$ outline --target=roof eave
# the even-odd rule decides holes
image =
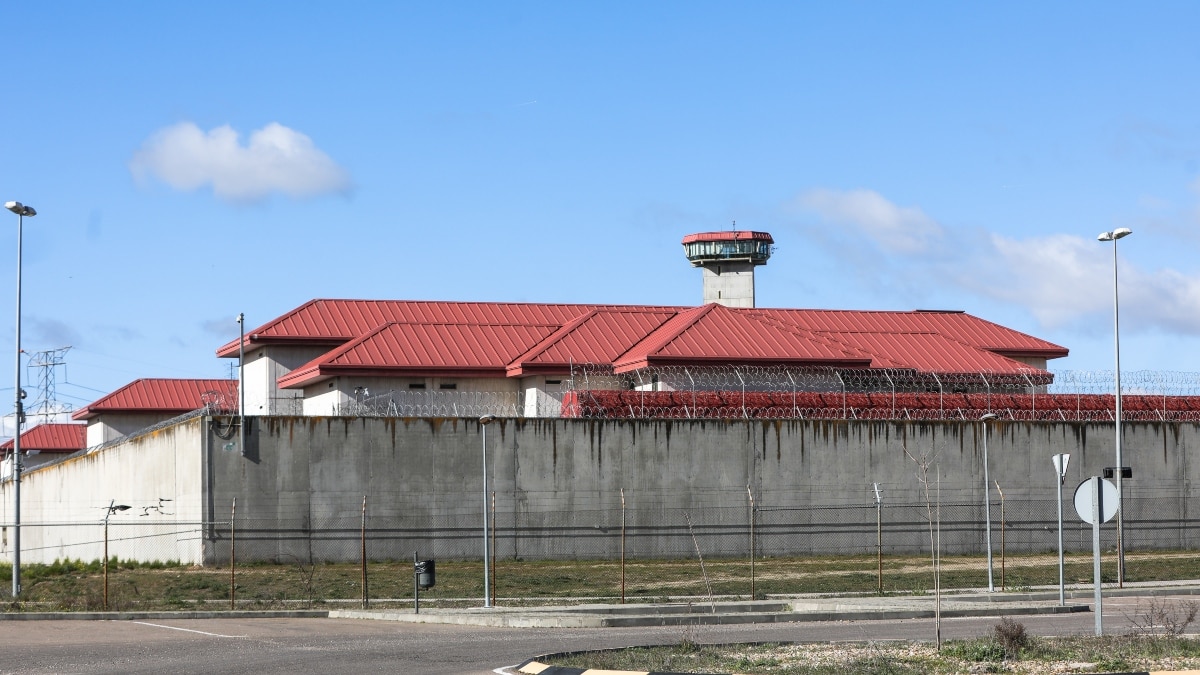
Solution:
[[[301,336],[267,336],[257,334],[245,336],[246,349],[257,348],[270,345],[297,345],[338,347],[355,339],[354,337],[328,336],[315,337]],[[236,358],[239,353],[239,341],[235,340],[218,349],[216,355],[220,358]]]
[[[341,376],[391,378],[400,377],[461,377],[506,378],[507,374],[504,366],[486,366],[474,367],[452,366],[428,366],[370,367],[321,365],[299,373],[293,371],[277,380],[279,388],[298,389]]]
[[[650,356],[614,364],[614,373],[618,374],[638,370],[642,368],[656,366],[709,366],[715,364],[758,366],[770,365],[791,366],[840,367],[860,369],[870,368],[871,363],[870,359],[842,359],[778,358],[738,358],[716,357],[672,357]]]

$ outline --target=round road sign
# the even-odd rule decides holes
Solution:
[[[1101,512],[1101,522],[1107,522],[1116,515],[1118,503],[1118,495],[1116,487],[1112,482],[1104,479],[1095,478],[1086,480],[1079,484],[1074,494],[1074,506],[1081,519],[1089,524],[1093,524],[1094,499],[1092,481],[1097,480],[1100,486]]]

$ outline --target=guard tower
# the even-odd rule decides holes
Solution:
[[[773,239],[769,233],[750,231],[723,231],[691,234],[684,237],[682,241],[686,256],[693,266],[703,268],[703,303],[719,303],[729,307],[744,307],[751,308],[755,306],[754,266],[766,264],[772,250]]]

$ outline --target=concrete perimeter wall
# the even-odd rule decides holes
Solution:
[[[924,459],[932,499],[940,497],[943,551],[976,553],[983,550],[983,427],[979,422],[713,421],[603,421],[544,419],[501,419],[486,427],[490,489],[496,493],[497,551],[502,558],[615,558],[620,554],[623,492],[628,557],[691,557],[698,545],[706,556],[744,556],[749,549],[749,487],[755,498],[755,546],[760,555],[875,552],[874,482],[883,488],[884,551],[928,551],[928,522],[918,460]],[[23,562],[100,558],[105,508],[112,499],[136,508],[112,516],[112,526],[126,528],[117,557],[213,563],[228,560],[231,508],[236,498],[238,560],[358,560],[363,502],[367,498],[368,555],[374,559],[410,559],[414,551],[444,559],[477,557],[481,549],[483,428],[476,419],[259,417],[248,419],[246,453],[239,452],[236,418],[201,418],[30,472],[22,483]],[[993,425],[989,439],[990,474],[1005,495],[991,491],[994,535],[1005,517],[1008,551],[1051,550],[1055,544],[1055,480],[1050,456],[1064,452],[1072,455],[1064,492],[1068,549],[1090,550],[1090,529],[1079,522],[1069,501],[1077,483],[1115,464],[1113,424],[1002,422]],[[1135,473],[1126,483],[1127,549],[1200,548],[1195,488],[1200,470],[1189,454],[1198,441],[1196,423],[1137,423],[1123,424],[1125,462]],[[0,522],[12,523],[11,483],[0,485]],[[0,554],[11,560],[9,529],[5,527]],[[152,526],[168,529],[149,537],[133,530]],[[79,526],[34,527],[35,523],[75,523]]]
[[[928,422],[762,421],[606,421],[504,419],[487,426],[489,481],[496,500],[498,555],[515,558],[619,556],[622,490],[625,498],[628,556],[692,556],[695,533],[706,555],[738,555],[749,548],[748,485],[756,497],[756,550],[770,554],[817,552],[867,553],[875,550],[874,482],[883,490],[887,551],[928,551],[928,524],[918,460],[926,459],[931,497],[942,501],[942,541],[945,552],[983,551],[983,427],[981,423]],[[238,552],[265,558],[358,559],[362,497],[368,498],[371,557],[403,559],[420,549],[442,557],[474,557],[481,551],[483,427],[475,419],[273,418],[254,419],[246,459],[235,453],[214,453],[211,519],[223,519],[236,496],[239,521]],[[1000,422],[990,429],[990,475],[1005,495],[992,491],[993,528],[1005,517],[1008,550],[1051,550],[1055,545],[1055,478],[1050,456],[1063,452],[1072,454],[1064,495],[1069,548],[1089,550],[1091,533],[1074,514],[1070,499],[1077,483],[1115,464],[1113,424]],[[1126,481],[1127,548],[1200,548],[1193,489],[1200,469],[1190,456],[1198,426],[1178,423],[1123,424],[1125,464],[1134,468],[1134,478]],[[257,546],[250,544],[255,523],[287,529],[285,536],[266,532]],[[224,548],[218,544],[212,554],[222,560]]]
[[[200,564],[203,559],[202,517],[203,473],[201,445],[207,425],[205,418],[195,418],[92,453],[81,453],[24,472],[21,483],[21,563],[47,563],[64,559],[101,560],[104,552],[104,521],[110,504],[130,506],[125,510],[113,512],[109,519],[109,556],[124,559],[175,561]],[[0,559],[12,561],[14,506],[12,481],[5,481],[0,489]]]

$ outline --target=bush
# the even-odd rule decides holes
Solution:
[[[1017,658],[1023,648],[1027,646],[1029,640],[1024,625],[1004,616],[999,623],[994,626],[994,637],[1004,651],[1006,658],[1013,659]]]

